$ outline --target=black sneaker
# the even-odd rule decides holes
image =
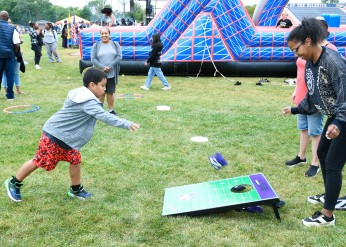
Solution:
[[[112,110],[108,112],[116,116],[120,116],[113,110]]]
[[[262,79],[263,82],[269,83],[270,81],[266,78]]]
[[[299,164],[306,164],[306,158],[304,159],[302,159],[298,156],[295,157],[295,158],[289,161],[286,161],[285,163],[287,167],[293,167]]]
[[[322,193],[324,194],[318,194],[314,196],[311,196],[307,198],[307,201],[313,204],[324,203],[324,195],[326,194]]]
[[[302,220],[302,223],[306,226],[334,226],[335,224],[335,217],[334,215],[330,218],[326,216],[322,213],[320,211],[316,211],[311,217],[306,218]]]
[[[241,83],[242,82],[238,81],[233,85],[238,86],[242,85],[241,84]]]
[[[319,166],[315,166],[311,165],[310,166],[306,173],[305,174],[306,177],[312,177],[316,176],[320,169]]]
[[[262,82],[264,81],[261,79],[255,84],[258,86],[263,86]]]

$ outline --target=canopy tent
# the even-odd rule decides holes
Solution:
[[[66,19],[67,23],[78,23],[83,21],[85,23],[83,24],[89,25],[90,23],[91,22],[87,20],[80,17],[76,15],[73,15],[73,16],[65,18],[56,22],[55,24],[63,24]]]

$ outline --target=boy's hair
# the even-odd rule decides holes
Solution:
[[[88,87],[91,82],[92,82],[97,85],[100,82],[105,78],[106,78],[106,74],[102,71],[96,68],[92,67],[91,67],[84,73],[83,78],[83,85],[86,87]]]
[[[288,37],[287,42],[292,41],[299,42],[297,41],[304,42],[305,42],[306,38],[310,38],[312,43],[313,44],[317,44],[322,40],[324,39],[326,34],[321,26],[321,21],[316,19],[317,18],[304,18],[301,23],[302,24],[298,26],[291,31]]]

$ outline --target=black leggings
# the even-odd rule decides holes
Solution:
[[[324,208],[328,210],[334,210],[341,190],[342,184],[342,170],[346,161],[346,129],[341,129],[338,137],[334,139],[328,140],[325,135],[329,125],[335,120],[329,117],[324,127],[321,137],[317,152],[321,167],[325,189],[325,197]]]
[[[42,46],[40,45],[33,45],[32,44],[31,49],[34,51],[35,55],[34,59],[35,63],[35,65],[39,65],[42,54]]]

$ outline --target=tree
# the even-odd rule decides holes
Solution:
[[[134,4],[134,10],[133,17],[137,22],[141,22],[144,21],[144,15],[145,9],[142,9],[140,4],[136,2]]]
[[[84,6],[82,9],[78,9],[76,12],[76,15],[81,16],[79,17],[89,20],[93,19],[92,18],[92,13],[89,7],[88,6]]]

